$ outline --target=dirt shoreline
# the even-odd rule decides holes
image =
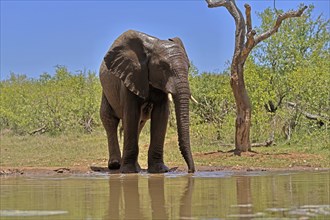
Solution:
[[[119,174],[119,170],[110,170],[106,167],[90,166],[76,166],[72,167],[0,167],[0,177],[9,176],[46,176],[63,174],[74,175],[84,175],[107,174]],[[221,171],[228,172],[246,172],[257,171],[261,172],[266,171],[272,171],[274,172],[283,171],[330,171],[330,168],[308,167],[300,166],[284,168],[274,168],[252,167],[242,167],[238,166],[232,167],[208,166],[196,166],[196,172],[217,172]],[[186,167],[174,167],[170,169],[170,172],[187,172]],[[144,168],[141,172],[147,172]]]

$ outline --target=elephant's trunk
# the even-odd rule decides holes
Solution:
[[[169,51],[168,59],[171,66],[172,73],[174,77],[174,83],[169,91],[173,93],[173,99],[175,107],[179,147],[182,155],[185,160],[188,167],[188,172],[191,173],[195,172],[195,168],[191,150],[190,142],[189,119],[189,103],[191,95],[189,87],[188,75],[188,71],[189,67],[188,62],[189,62],[185,52],[183,46],[181,47],[176,44],[170,46],[174,47]]]
[[[173,95],[174,100],[176,117],[177,125],[178,138],[179,146],[181,153],[185,160],[188,166],[188,172],[192,174],[195,170],[190,144],[189,119],[189,108],[190,92],[189,88],[188,83],[179,82],[177,85],[177,94]]]

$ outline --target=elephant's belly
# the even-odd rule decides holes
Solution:
[[[122,87],[121,82],[121,80],[111,74],[107,74],[107,76],[102,78],[101,81],[103,91],[113,111],[112,114],[116,117],[121,119],[123,114],[122,109],[120,98],[121,96],[121,91],[120,91]]]

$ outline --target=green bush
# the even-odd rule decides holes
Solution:
[[[101,123],[98,114],[99,110],[101,89],[98,79],[94,73],[90,72],[83,72],[76,74],[72,74],[64,67],[58,66],[53,77],[46,73],[42,74],[38,79],[29,79],[25,76],[12,74],[10,79],[1,82],[1,91],[0,96],[1,100],[0,115],[0,129],[9,129],[18,134],[50,132],[54,134],[74,130],[78,130],[90,132],[95,126]]]

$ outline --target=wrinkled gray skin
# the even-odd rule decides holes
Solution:
[[[140,132],[147,120],[151,118],[150,139],[150,144],[148,154],[148,172],[153,173],[163,173],[169,170],[165,165],[163,159],[163,154],[164,142],[169,114],[169,106],[168,93],[172,94],[176,112],[178,139],[181,152],[188,166],[188,172],[194,172],[195,170],[190,146],[189,125],[189,106],[190,92],[188,80],[188,75],[189,61],[182,42],[179,38],[175,38],[167,40],[160,40],[156,38],[140,32],[129,30],[117,38],[105,56],[100,68],[100,79],[103,90],[100,113],[102,122],[107,133],[109,153],[109,160],[108,165],[109,169],[119,169],[123,173],[134,173],[140,171],[140,167],[137,161],[139,152],[138,143]],[[117,132],[118,125],[120,120],[122,120],[124,135],[124,143],[122,156],[119,148]]]

